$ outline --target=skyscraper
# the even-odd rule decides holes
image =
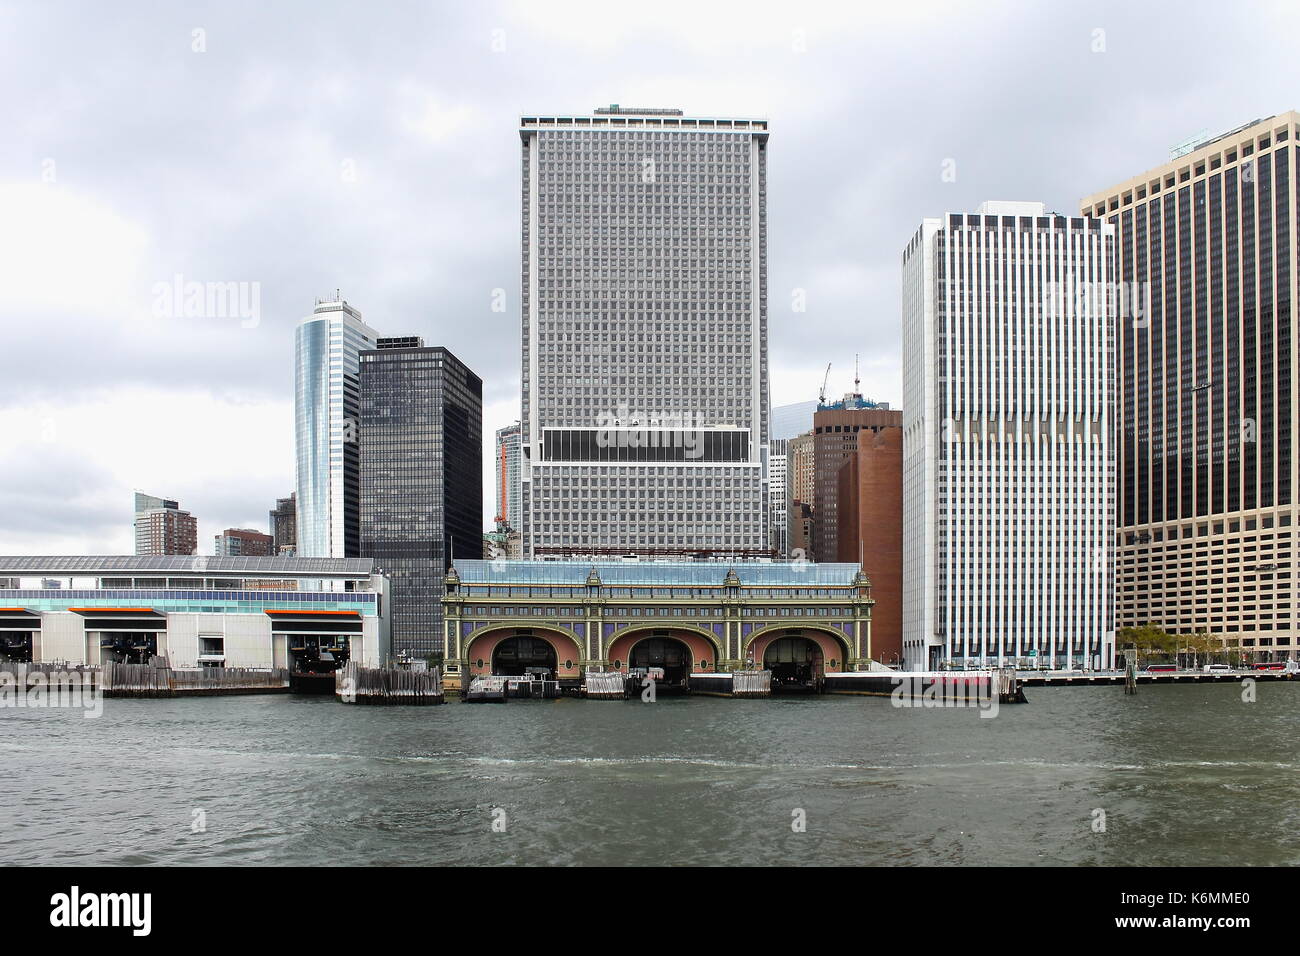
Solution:
[[[771,439],[790,439],[807,432],[812,428],[814,414],[819,404],[815,399],[807,401],[774,407],[771,412]]]
[[[871,581],[874,600],[871,649],[874,659],[887,664],[900,664],[902,655],[902,560],[903,540],[901,412],[897,425],[862,427],[856,433],[856,451],[839,467],[836,503],[838,561],[859,563]]]
[[[354,557],[359,555],[357,408],[358,354],[374,345],[377,333],[362,321],[360,312],[342,300],[317,300],[313,314],[303,319],[297,328],[295,350],[295,388],[297,555],[305,557]]]
[[[770,546],[775,556],[784,558],[789,555],[788,544],[789,528],[787,490],[788,439],[772,439],[769,444],[768,469],[769,518]]]
[[[296,551],[296,491],[288,497],[277,499],[275,508],[269,514],[269,526],[273,539],[272,554],[277,555],[293,555]]]
[[[847,461],[858,454],[858,434],[861,430],[902,426],[902,413],[889,409],[888,404],[871,402],[856,392],[845,395],[843,399],[820,405],[814,415],[813,438],[813,487],[814,551],[816,560],[830,562],[839,560],[838,525],[838,485],[840,468]],[[858,560],[856,553],[850,560]]]
[[[496,508],[495,521],[499,529],[503,525],[513,531],[519,531],[522,525],[520,495],[521,425],[517,423],[496,430],[496,466],[495,471],[496,493]]]
[[[1295,657],[1300,646],[1290,558],[1298,521],[1296,451],[1300,439],[1296,389],[1297,204],[1300,114],[1292,110],[1176,150],[1170,161],[1082,200],[1081,210],[1116,229],[1121,300],[1127,306],[1118,326],[1119,444],[1118,624],[1122,627],[1153,623],[1177,634],[1209,633],[1261,660]]]
[[[765,450],[769,438],[766,311],[766,120],[686,118],[680,111],[609,107],[592,115],[522,116],[522,502],[524,555],[529,556],[636,554],[769,554]]]
[[[180,510],[178,501],[134,492],[134,520],[135,554],[140,555],[188,555],[197,554],[197,520],[187,511]]]
[[[909,667],[1030,662],[1054,667],[1113,665],[1114,621],[1111,549],[1115,527],[1112,429],[1114,376],[1111,286],[1114,229],[1096,220],[1047,215],[1041,203],[985,203],[976,214],[925,220],[903,252],[903,316],[904,658]]]
[[[452,558],[482,558],[482,381],[444,347],[425,347],[419,338],[379,338],[374,349],[360,353],[360,556],[373,559],[391,581],[392,636],[395,653],[421,657],[442,649],[442,600],[445,576]]]

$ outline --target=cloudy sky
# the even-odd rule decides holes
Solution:
[[[317,298],[338,289],[383,334],[416,334],[452,349],[485,379],[485,437],[519,415],[519,143],[515,125],[521,112],[586,112],[605,103],[680,108],[693,115],[767,116],[772,130],[769,152],[769,318],[774,405],[815,398],[828,361],[833,394],[851,386],[853,354],[861,355],[863,390],[877,400],[900,401],[899,269],[901,249],[922,217],[970,209],[986,198],[1039,200],[1073,213],[1080,197],[1165,161],[1170,145],[1297,106],[1294,30],[1300,17],[1286,4],[1012,4],[684,2],[358,3],[65,3],[0,1],[0,324],[0,554],[131,553],[131,489],[175,497],[200,518],[200,551],[226,526],[266,527],[268,509],[292,488],[292,331]],[[157,285],[183,280],[248,283],[259,295],[257,319],[191,317],[159,307]],[[490,452],[485,452],[485,504],[491,509]],[[507,312],[491,309],[496,289],[505,289]],[[806,296],[807,312],[791,311],[796,289]]]

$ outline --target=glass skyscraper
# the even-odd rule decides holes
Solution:
[[[360,520],[361,556],[373,559],[391,581],[393,651],[419,658],[442,649],[442,600],[445,575],[453,558],[479,559],[482,555],[482,380],[445,348],[425,346],[417,337],[378,339],[376,348],[360,354]]]
[[[313,314],[302,320],[295,334],[295,404],[297,555],[304,557],[359,557],[358,466],[357,424],[359,352],[374,345],[377,333],[362,321],[361,313],[344,301],[317,301]]]
[[[766,198],[766,120],[687,118],[679,110],[612,107],[590,115],[523,116],[520,120],[522,192],[522,544],[524,557],[624,555],[766,555],[770,552],[766,464],[768,433]]]
[[[1295,318],[1300,114],[1292,110],[1173,151],[1170,161],[1081,200],[1082,213],[1110,224],[1117,232],[1117,266],[1127,307],[1117,326],[1120,385],[1118,578],[1120,627],[1154,623],[1180,635],[1207,633],[1256,659],[1282,659],[1300,654],[1300,630],[1293,598],[1293,546],[1299,522],[1295,460],[1298,433]]]

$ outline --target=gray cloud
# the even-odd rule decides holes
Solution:
[[[972,208],[986,198],[1040,199],[1061,212],[1075,211],[1079,197],[1163,161],[1168,145],[1203,127],[1215,131],[1293,106],[1292,10],[1275,5],[1185,3],[1174,6],[922,5],[862,16],[835,5],[734,6],[737,30],[710,9],[691,19],[597,5],[546,4],[544,16],[513,5],[158,3],[107,6],[57,3],[2,8],[0,184],[39,184],[46,159],[57,163],[56,189],[107,209],[147,237],[122,299],[70,306],[52,288],[49,303],[0,304],[9,360],[0,381],[0,408],[34,398],[55,402],[82,391],[144,383],[164,389],[205,388],[226,401],[284,402],[292,396],[292,329],[316,296],[339,287],[377,329],[447,345],[484,378],[487,403],[517,400],[519,317],[518,114],[524,110],[585,110],[609,102],[675,106],[700,114],[767,115],[773,122],[769,164],[771,358],[776,402],[815,397],[825,362],[834,361],[831,392],[848,388],[850,355],[861,353],[865,390],[883,400],[900,401],[898,255],[922,217]],[[260,283],[261,324],[148,317],[152,284],[179,273],[191,279]],[[293,485],[290,474],[247,486],[210,476],[170,491],[223,527],[257,517]],[[89,529],[120,527],[127,514],[63,509],[59,491],[0,491],[0,531],[74,520]],[[49,471],[68,464],[9,442],[0,446],[0,462]],[[806,289],[809,312],[795,317],[788,306],[793,288]],[[506,289],[508,312],[489,309],[496,288]],[[206,53],[191,51],[194,29],[205,30]],[[956,162],[956,182],[940,180],[947,159]],[[492,52],[493,29],[504,31],[505,51]],[[1095,29],[1105,30],[1105,52],[1093,52]],[[83,280],[70,260],[65,283]],[[804,53],[790,42],[802,30]]]

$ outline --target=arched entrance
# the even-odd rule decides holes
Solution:
[[[492,651],[492,674],[504,676],[518,676],[533,674],[548,679],[554,679],[557,671],[557,655],[554,647],[542,638],[530,636],[516,636],[500,641]]]
[[[671,637],[655,637],[643,638],[632,647],[629,659],[629,666],[632,671],[652,673],[658,683],[669,686],[685,686],[692,667],[692,656],[690,648],[683,642]]]
[[[838,634],[818,628],[803,627],[799,628],[774,627],[759,631],[750,638],[745,649],[746,660],[753,666],[772,671],[772,692],[815,692],[820,690],[826,673],[845,668],[848,650],[847,644]]]
[[[492,674],[503,676],[521,676],[530,667],[551,669],[553,679],[576,681],[581,675],[581,650],[576,639],[570,634],[549,628],[502,628],[479,632],[472,637],[464,647],[463,666],[468,677]]]
[[[771,671],[773,688],[782,687],[805,687],[818,685],[824,675],[824,656],[820,647],[816,642],[801,636],[780,637],[768,644],[764,651],[762,668]]]

